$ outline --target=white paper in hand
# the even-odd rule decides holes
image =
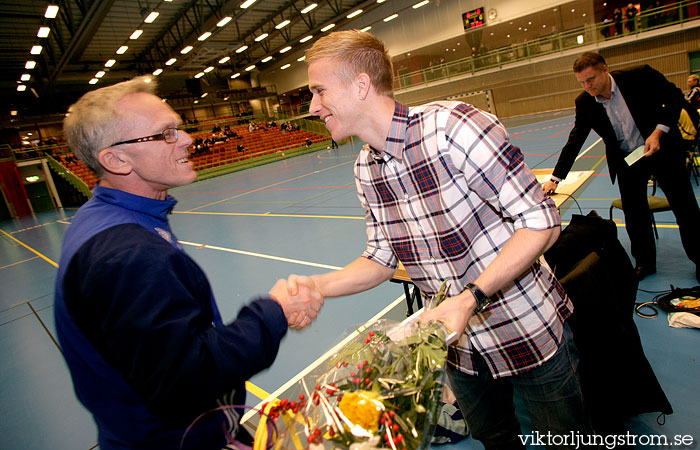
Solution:
[[[626,162],[627,162],[628,166],[633,166],[632,165],[643,157],[644,157],[644,153],[645,145],[641,145],[624,158]]]

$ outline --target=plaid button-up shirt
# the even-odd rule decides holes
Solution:
[[[479,276],[518,229],[545,230],[560,225],[560,217],[552,199],[545,197],[533,173],[524,163],[521,150],[510,144],[507,132],[496,117],[462,102],[438,102],[408,109],[397,101],[390,131],[383,149],[364,148],[355,162],[355,175],[359,198],[365,210],[368,241],[363,256],[389,268],[396,268],[399,260],[424,295],[433,296],[446,279],[451,286],[450,295],[456,295]],[[495,378],[522,373],[541,364],[554,354],[561,339],[563,321],[572,313],[572,304],[550,270],[538,262],[493,296],[498,299],[482,312],[473,316],[458,343],[450,348],[449,362],[465,373],[476,375],[472,359],[475,351],[483,357]]]

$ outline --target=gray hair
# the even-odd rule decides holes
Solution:
[[[127,81],[88,92],[69,108],[63,123],[64,135],[69,147],[75,155],[99,176],[104,172],[98,160],[98,155],[100,151],[111,146],[115,142],[122,140],[125,118],[116,109],[116,104],[123,98],[130,94],[143,92],[153,94],[158,84],[149,76],[139,76]]]

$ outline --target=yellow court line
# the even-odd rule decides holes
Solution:
[[[364,217],[356,216],[338,216],[316,215],[288,214],[257,213],[235,213],[213,212],[207,212],[193,211],[173,211],[174,214],[188,214],[211,215],[238,216],[252,216],[275,217],[311,218],[340,219],[366,220]]]
[[[282,184],[312,175],[341,166],[349,164],[354,161],[349,161],[328,167],[324,169],[318,170],[302,175],[285,180],[252,190],[245,192],[214,202],[209,203],[190,209],[188,212],[214,205],[236,198],[246,195],[264,190],[269,188],[275,186]]]
[[[0,270],[3,269],[7,268],[33,260],[39,257],[37,256],[30,258],[20,261],[10,264],[0,267]]]
[[[245,384],[246,390],[261,400],[263,400],[269,397],[270,393],[267,392],[261,388],[252,383],[246,380]]]
[[[58,264],[42,254],[20,241],[15,238],[3,230],[0,229],[0,232],[24,247],[34,253],[38,256],[43,259],[47,262],[55,267],[58,267]]]

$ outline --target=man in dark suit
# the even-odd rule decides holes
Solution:
[[[631,244],[631,253],[636,262],[635,272],[640,280],[656,271],[656,251],[647,199],[647,183],[652,174],[666,195],[678,224],[684,249],[690,260],[696,263],[696,278],[700,279],[700,273],[697,264],[700,260],[700,240],[696,232],[700,219],[700,212],[685,165],[685,157],[677,125],[684,100],[682,92],[660,73],[647,65],[609,73],[604,58],[598,53],[586,52],[574,62],[574,73],[585,91],[576,98],[575,124],[561,153],[551,179],[542,187],[546,193],[554,193],[559,182],[566,177],[591,130],[600,135],[606,145],[606,156],[613,184],[618,178],[626,225]],[[644,156],[631,166],[623,159],[639,146],[644,146]]]

